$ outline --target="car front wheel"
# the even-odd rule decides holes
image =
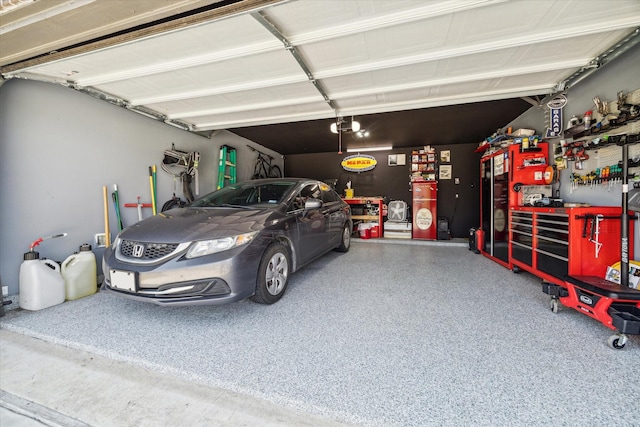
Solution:
[[[258,273],[256,288],[256,292],[252,299],[255,302],[263,304],[272,304],[278,301],[282,296],[286,290],[288,279],[290,261],[288,251],[282,244],[275,243],[267,248],[261,260]]]

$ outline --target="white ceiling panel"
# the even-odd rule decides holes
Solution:
[[[319,102],[314,103],[306,103],[293,106],[290,105],[286,106],[266,108],[261,110],[251,110],[234,113],[225,113],[213,115],[196,117],[191,120],[195,125],[202,128],[223,129],[226,127],[242,127],[247,126],[247,123],[257,123],[259,125],[281,123],[289,121],[293,118],[297,121],[311,120],[318,117],[326,117],[332,115],[332,110],[325,103]]]
[[[177,99],[193,96],[183,94],[196,90],[215,93],[240,92],[240,88],[262,87],[266,89],[273,86],[274,80],[279,79],[285,84],[294,84],[301,81],[305,81],[306,77],[290,54],[282,49],[277,51],[249,56],[245,56],[234,59],[192,67],[173,70],[129,79],[117,80],[110,83],[96,85],[99,89],[121,97],[137,105],[141,103],[140,99],[148,100],[160,94]]]
[[[395,88],[389,91],[380,91],[366,90],[349,92],[345,98],[340,98],[340,103],[346,115],[359,114],[370,114],[391,111],[449,105],[463,104],[467,103],[509,98],[516,94],[522,97],[534,93],[543,93],[545,89],[557,81],[560,72],[545,72],[516,76],[480,80],[469,82],[460,82],[407,89]]]
[[[325,103],[321,95],[310,85],[306,83],[300,83],[234,92],[233,91],[217,95],[198,97],[192,97],[176,101],[144,104],[150,107],[164,112],[174,118],[181,116],[186,117],[195,117],[199,115],[211,115],[213,110],[219,113],[227,113],[263,109],[270,105],[295,105],[316,102]]]
[[[0,62],[2,78],[30,78],[60,83],[195,131],[202,131],[330,118],[347,115],[383,112],[551,94],[568,86],[570,77],[598,68],[603,62],[603,54],[617,45],[637,43],[640,20],[640,0],[583,1],[573,0],[284,0],[242,0],[219,6],[216,1],[200,1],[196,4],[209,4],[211,9],[194,11],[192,15],[168,18],[166,8],[157,12],[163,20],[74,46],[60,44],[56,53],[12,63]],[[70,16],[61,11],[55,19],[85,32],[87,24],[73,21],[96,11],[104,12],[107,2],[97,0],[76,8]],[[11,13],[6,14],[0,42],[11,39]],[[34,35],[49,22],[45,19],[31,23]],[[174,6],[183,12],[186,2],[173,0]]]

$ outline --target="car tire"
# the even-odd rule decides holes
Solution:
[[[286,291],[291,263],[288,251],[285,246],[279,243],[274,243],[267,248],[261,260],[259,267],[255,294],[250,298],[255,302],[262,304],[272,304],[278,301]]]
[[[340,244],[335,250],[339,252],[348,252],[350,247],[351,231],[351,230],[348,223],[346,223],[343,228]]]

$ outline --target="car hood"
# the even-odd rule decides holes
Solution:
[[[227,237],[243,233],[262,230],[267,224],[271,224],[278,215],[274,209],[211,208],[179,208],[163,212],[139,222],[125,229],[120,235],[122,239],[148,242],[165,243],[178,243]]]

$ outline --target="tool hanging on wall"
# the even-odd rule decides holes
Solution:
[[[161,164],[162,170],[176,178],[181,179],[183,194],[188,203],[192,202],[194,198],[191,188],[192,181],[195,181],[195,195],[199,195],[199,184],[198,167],[200,159],[200,153],[196,151],[188,152],[176,149],[173,143],[172,148],[164,151],[164,157]]]
[[[56,234],[51,236],[45,237],[41,237],[36,240],[30,244],[29,249],[30,252],[33,252],[35,247],[36,247],[45,240],[68,236],[67,235],[67,233],[59,233],[61,234]]]
[[[152,215],[156,215],[157,211],[156,206],[155,192],[156,193],[154,184],[154,180],[153,167],[149,166],[149,181],[152,206]]]
[[[119,231],[123,231],[123,224],[121,216],[118,191],[117,184],[114,184],[114,191],[112,194],[112,198],[116,215],[118,222]]]
[[[142,220],[142,208],[151,208],[154,206],[150,203],[141,203],[140,200],[140,196],[138,196],[137,199],[137,203],[126,203],[125,202],[124,207],[129,208],[137,208],[138,214],[138,220]]]
[[[157,212],[157,173],[156,164],[152,165],[153,187],[153,199],[156,205],[156,214]]]
[[[217,189],[219,190],[224,187],[225,183],[232,184],[236,183],[237,177],[237,153],[235,148],[227,145],[223,145],[220,147],[219,158],[219,163]]]
[[[598,259],[600,251],[603,245],[599,240],[600,228],[600,222],[604,220],[604,216],[598,213],[592,220],[591,227],[591,231],[589,241],[595,244],[595,258]]]
[[[105,235],[105,247],[109,247],[111,241],[109,224],[108,203],[108,193],[107,186],[103,186],[103,199],[104,213]]]
[[[164,203],[161,209],[161,213],[166,211],[177,207],[181,208],[186,206],[187,204],[186,202],[177,197],[174,192],[172,199],[171,199]]]

